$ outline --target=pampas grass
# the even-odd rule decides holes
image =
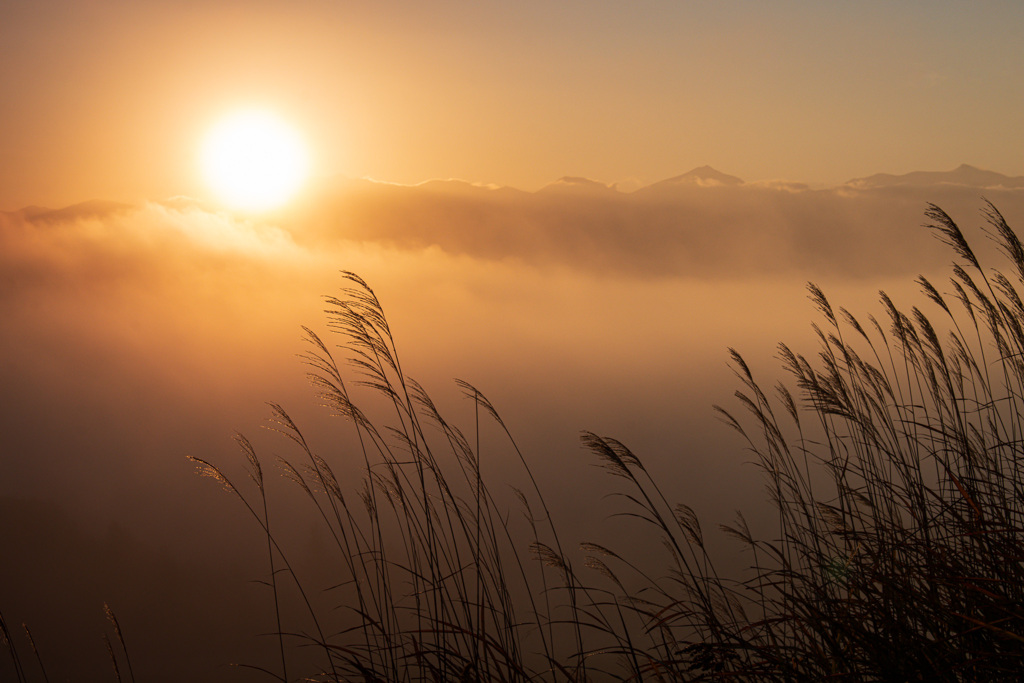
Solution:
[[[48,683],[49,679],[43,657],[27,623],[22,623],[25,638],[35,660],[35,666],[25,664],[17,642],[0,612],[0,644],[7,648],[16,681],[24,683],[34,680],[41,680]],[[116,615],[109,605],[104,603],[103,608],[104,614],[114,631],[127,672],[127,677],[123,675],[119,662],[120,658],[107,634],[103,634],[102,638],[109,656],[113,673],[113,679],[120,683],[135,683],[135,678],[127,645]],[[34,671],[38,668],[38,678]]]
[[[303,673],[327,681],[848,680],[1014,680],[1024,668],[1024,517],[1021,468],[1024,392],[1024,246],[990,203],[982,213],[1005,261],[995,270],[983,264],[954,220],[934,205],[926,212],[930,227],[957,257],[948,287],[918,279],[929,309],[902,310],[881,292],[882,317],[860,320],[810,284],[808,294],[823,322],[814,325],[820,348],[809,357],[780,344],[778,358],[791,380],[764,388],[738,351],[729,352],[740,386],[734,406],[715,410],[738,433],[765,477],[776,528],[770,539],[755,538],[742,515],[721,528],[751,560],[751,570],[739,577],[721,573],[694,511],[664,491],[641,457],[613,438],[585,432],[581,443],[608,473],[622,514],[661,541],[642,556],[624,554],[600,538],[569,548],[547,506],[544,491],[494,406],[472,384],[458,383],[476,409],[468,435],[444,419],[424,389],[406,374],[382,305],[368,284],[350,272],[343,293],[327,300],[328,329],[342,338],[347,363],[339,363],[321,336],[306,328],[306,362],[321,401],[355,429],[361,461],[359,483],[311,445],[283,407],[272,404],[272,426],[293,443],[295,455],[277,464],[305,496],[339,552],[334,595],[350,617],[350,627],[329,635],[270,523],[261,462],[249,441],[239,439],[256,491],[238,489],[218,467],[196,458],[198,467],[240,498],[266,536],[280,659],[279,680],[290,680],[286,641],[313,646],[323,654],[320,669]],[[500,498],[482,472],[481,420],[496,424],[530,483],[511,503]],[[314,629],[295,634],[280,616],[282,580],[295,585]],[[390,415],[382,422],[369,416],[355,396],[366,391]]]

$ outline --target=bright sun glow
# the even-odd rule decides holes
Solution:
[[[229,115],[219,122],[208,134],[202,149],[201,164],[206,181],[224,202],[236,208],[248,210],[263,210],[280,206],[295,194],[306,180],[309,168],[309,159],[305,145],[296,131],[277,117],[265,111],[247,110]]]

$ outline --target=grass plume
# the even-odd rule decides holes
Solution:
[[[982,213],[1006,263],[995,270],[984,265],[958,225],[936,205],[926,210],[929,226],[956,256],[947,294],[923,276],[918,280],[929,308],[901,309],[882,291],[882,322],[870,315],[866,326],[812,283],[808,293],[823,323],[814,327],[820,348],[806,356],[780,343],[778,358],[789,379],[766,390],[738,351],[729,350],[737,379],[736,407],[715,407],[722,420],[739,434],[765,478],[776,530],[767,540],[755,537],[742,514],[721,528],[752,561],[748,574],[725,576],[709,550],[699,518],[684,502],[671,500],[643,458],[613,438],[585,431],[581,443],[607,472],[619,511],[659,542],[639,559],[593,539],[571,549],[564,543],[531,468],[494,406],[472,384],[459,384],[476,409],[469,438],[442,416],[422,386],[406,374],[381,303],[365,280],[346,272],[344,292],[327,300],[328,329],[341,336],[347,368],[317,333],[307,329],[309,375],[323,404],[353,428],[361,463],[359,485],[316,451],[284,409],[273,404],[273,424],[298,450],[279,466],[304,494],[337,548],[337,603],[349,611],[351,627],[329,636],[322,631],[295,636],[324,652],[318,681],[575,681],[1013,680],[1024,667],[1024,510],[1022,484],[1024,376],[1024,247],[992,204]],[[261,463],[250,443],[240,440],[261,503],[253,503],[215,465],[196,459],[201,472],[213,477],[243,501],[266,535],[282,658],[286,629],[277,604],[277,573],[302,587],[269,523]],[[528,491],[516,490],[517,517],[490,486],[482,466],[500,444],[481,441],[481,417],[495,424],[531,483]],[[351,392],[368,390],[387,411],[383,422],[361,406]]]

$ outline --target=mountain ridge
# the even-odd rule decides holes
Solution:
[[[607,197],[636,195],[640,197],[711,188],[775,188],[795,192],[810,190],[810,185],[786,181],[762,181],[748,182],[704,164],[682,174],[628,191],[621,190],[615,182],[610,184],[580,176],[564,176],[532,192],[520,190],[512,186],[475,183],[458,179],[433,179],[411,185],[400,184],[366,178],[337,177],[333,183],[322,186],[316,194],[322,198],[339,198],[350,192],[381,191],[393,188],[459,197],[495,195],[525,195],[546,196],[565,195]],[[965,164],[950,171],[915,171],[900,175],[883,173],[857,178],[824,189],[849,189],[869,191],[890,188],[919,188],[947,186],[975,187],[980,189],[997,188],[1012,190],[1024,189],[1024,176],[1011,176]],[[32,205],[13,211],[0,211],[0,214],[16,215],[34,222],[46,222],[78,218],[99,218],[131,209],[147,202],[129,203],[94,199],[55,208]],[[173,209],[195,204],[210,210],[213,205],[194,198],[173,197],[150,202]]]
[[[881,173],[848,181],[844,185],[862,189],[873,189],[889,187],[917,187],[946,184],[970,187],[987,188],[1002,187],[1008,189],[1024,189],[1024,176],[1011,177],[998,172],[982,169],[965,163],[950,171],[915,171],[900,175]]]

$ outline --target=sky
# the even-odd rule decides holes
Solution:
[[[6,95],[0,108],[0,209],[13,210],[32,204],[56,207],[91,199],[135,200],[207,193],[196,171],[197,141],[221,114],[245,103],[268,106],[296,124],[314,148],[317,177],[365,177],[408,184],[447,177],[535,190],[567,174],[610,183],[649,184],[706,164],[750,181],[769,179],[834,184],[873,173],[950,169],[964,162],[1013,176],[1024,174],[1020,159],[1024,49],[1017,38],[1024,11],[1016,2],[860,2],[572,2],[262,2],[69,2],[12,0],[4,3],[0,39],[0,82]]]
[[[206,458],[245,479],[234,433],[250,437],[267,465],[296,455],[289,442],[265,428],[270,401],[282,404],[356,489],[361,476],[343,425],[324,410],[307,380],[302,325],[341,345],[326,322],[323,297],[341,292],[343,269],[360,274],[379,295],[407,368],[453,422],[470,430],[474,413],[452,378],[467,379],[489,396],[530,461],[568,539],[614,543],[634,536],[605,514],[612,485],[579,444],[582,429],[619,438],[643,457],[672,500],[691,504],[711,530],[745,508],[754,528],[766,529],[761,478],[736,434],[715,420],[712,404],[736,408],[728,348],[739,349],[766,387],[783,378],[776,356],[779,340],[813,357],[815,309],[805,296],[808,279],[858,316],[877,315],[880,288],[901,306],[923,305],[913,280],[922,272],[944,283],[952,255],[922,227],[930,201],[946,208],[988,259],[998,257],[979,229],[988,199],[1016,226],[1024,225],[1022,8],[1019,3],[609,2],[71,2],[4,0],[0,10],[0,508],[0,570],[0,610],[9,624],[29,623],[52,679],[108,676],[103,602],[118,612],[140,680],[249,681],[254,675],[227,662],[274,666],[263,634],[273,628],[258,529],[216,484],[198,477],[186,456]],[[229,210],[201,176],[201,140],[225,113],[254,104],[274,112],[307,141],[312,176],[290,203],[265,212]],[[289,482],[275,471],[271,490],[297,561],[325,583],[324,532]],[[517,482],[507,443],[489,431],[487,471],[500,488]]]

